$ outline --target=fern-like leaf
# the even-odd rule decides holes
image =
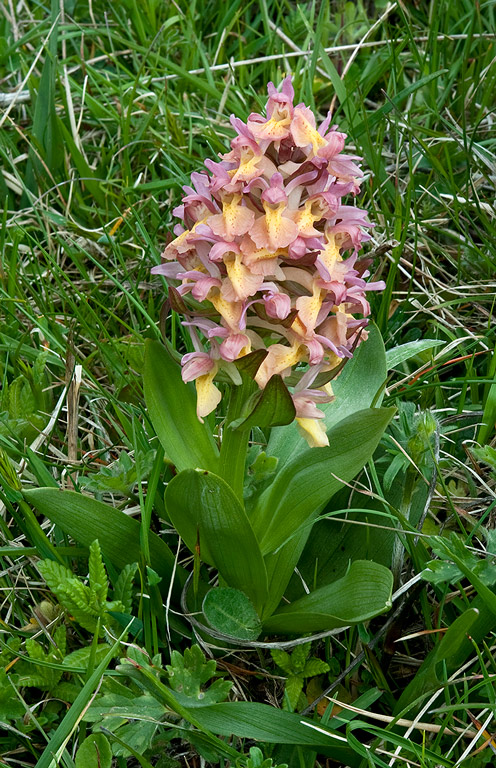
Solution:
[[[90,546],[89,563],[89,583],[91,591],[95,594],[98,603],[102,608],[107,598],[108,585],[106,572],[103,564],[99,542],[95,539]]]
[[[120,573],[115,585],[114,594],[114,599],[121,602],[123,606],[123,612],[130,613],[132,608],[132,589],[133,581],[138,568],[138,563],[133,563],[131,564],[127,564]]]

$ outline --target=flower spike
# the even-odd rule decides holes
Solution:
[[[194,173],[174,214],[181,220],[163,254],[163,264],[151,270],[166,277],[179,300],[189,304],[183,325],[188,328],[195,350],[182,358],[182,380],[196,382],[198,419],[202,420],[217,407],[222,395],[214,382],[217,372],[232,370],[233,362],[256,350],[268,351],[254,378],[262,390],[274,374],[301,382],[289,390],[295,407],[297,426],[311,447],[327,446],[323,412],[317,406],[334,399],[329,385],[315,386],[320,373],[332,379],[367,335],[366,327],[370,310],[366,291],[384,289],[383,282],[367,283],[369,261],[356,259],[363,242],[369,240],[367,211],[355,207],[349,199],[359,191],[363,175],[357,156],[344,154],[346,135],[338,131],[329,114],[319,126],[313,111],[303,104],[294,105],[294,90],[291,77],[286,77],[279,90],[269,82],[266,115],[251,113],[246,123],[231,115],[231,124],[236,133],[229,150],[219,161],[205,160],[206,171]]]

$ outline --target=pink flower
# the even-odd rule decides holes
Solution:
[[[215,409],[222,396],[214,381],[219,369],[232,370],[232,363],[254,349],[267,348],[267,354],[254,379],[262,389],[274,374],[286,378],[297,369],[300,382],[291,390],[298,427],[311,446],[327,445],[323,413],[317,406],[333,398],[328,385],[319,389],[313,385],[320,371],[330,371],[351,355],[357,343],[367,338],[365,328],[370,310],[366,292],[383,289],[384,283],[366,283],[368,263],[356,259],[364,241],[369,240],[367,212],[350,204],[350,196],[358,192],[363,174],[356,156],[344,154],[346,135],[332,126],[329,114],[318,127],[314,113],[303,104],[294,105],[294,91],[290,77],[286,77],[279,91],[269,82],[266,115],[252,113],[246,123],[232,115],[231,124],[236,133],[229,150],[217,161],[205,160],[206,171],[191,175],[191,186],[185,186],[182,202],[173,212],[183,221],[174,228],[175,237],[163,250],[163,264],[152,269],[176,286],[178,295],[195,299],[183,324],[189,331],[195,351],[183,356],[183,380],[196,382],[199,419]]]

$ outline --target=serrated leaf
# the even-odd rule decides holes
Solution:
[[[219,587],[210,590],[205,597],[202,608],[205,617],[212,628],[228,636],[246,640],[254,640],[259,636],[261,629],[260,620],[256,611],[248,597],[241,591],[228,587]]]
[[[62,626],[55,631],[54,640],[58,647],[50,645],[47,652],[34,638],[27,638],[26,643],[26,650],[29,657],[33,662],[40,661],[44,663],[39,665],[21,662],[15,666],[19,674],[19,682],[22,687],[37,687],[43,690],[52,691],[61,678],[63,673],[59,666],[65,653],[66,641],[66,628]]]
[[[281,649],[271,649],[271,655],[275,663],[287,674],[291,674],[292,670],[292,666],[290,654],[285,651]]]
[[[457,566],[452,563],[436,560],[428,563],[426,568],[422,573],[422,578],[432,584],[449,583],[454,583],[458,581],[464,576]]]
[[[54,561],[48,560],[38,562],[38,568],[51,590],[64,608],[76,622],[89,631],[94,633],[98,626],[98,618],[103,619],[107,611],[112,609],[118,611],[122,609],[122,605],[119,601],[107,602],[101,602],[97,599],[97,595],[107,591],[107,581],[101,558],[99,560],[97,547],[93,546],[93,561],[91,567],[91,573],[100,577],[105,576],[105,584],[103,588],[99,583],[94,585],[96,592],[80,582],[78,578],[68,569]],[[103,625],[99,631],[103,634]]]
[[[132,607],[133,581],[138,569],[138,562],[128,564],[123,568],[116,581],[114,591],[114,598],[122,603],[124,612],[129,613]]]
[[[26,710],[22,703],[17,697],[14,688],[10,682],[5,669],[0,668],[0,722],[4,722],[22,717],[26,714]]]
[[[80,648],[64,657],[61,665],[73,668],[79,668],[82,672],[86,672],[91,655],[94,653],[95,665],[99,665],[109,650],[109,646],[105,643],[100,643],[93,652],[93,650],[91,646]]]
[[[302,674],[305,677],[312,677],[323,674],[329,671],[330,668],[326,661],[316,658],[310,658],[306,663]]]
[[[297,706],[300,695],[302,691],[304,682],[302,677],[298,675],[293,675],[287,678],[285,687],[283,705],[283,709],[288,709],[295,710]]]
[[[311,649],[311,643],[303,643],[305,644],[300,644],[295,647],[291,655],[291,662],[292,672],[295,674],[301,674],[304,668]]]
[[[144,753],[151,747],[158,725],[154,722],[139,721],[128,723],[119,728],[118,732],[118,736],[122,743],[114,745],[113,752],[116,757],[129,757],[134,753],[140,755]]]
[[[23,419],[32,414],[35,407],[34,397],[28,384],[23,376],[19,376],[9,385],[9,404],[8,408],[9,414],[9,418],[13,420]]]
[[[265,760],[262,751],[257,747],[251,747],[249,751],[249,757],[246,763],[246,768],[288,768],[287,764],[283,763],[274,766],[272,758],[266,758]]]
[[[216,667],[216,663],[214,659],[206,660],[203,653],[198,645],[193,645],[182,654],[178,651],[172,651],[171,656],[171,664],[166,667],[169,677],[170,686],[175,690],[180,690],[186,693],[186,695],[196,695],[202,685],[207,682],[215,675]]]
[[[185,649],[184,656],[177,651],[173,651],[171,655],[171,665],[166,667],[169,677],[169,684],[178,696],[178,700],[185,706],[200,707],[226,700],[232,685],[229,681],[217,680],[207,688],[203,687],[216,673],[216,664],[215,660],[206,661],[203,653],[198,645],[194,645],[189,649]]]
[[[90,588],[94,593],[100,606],[103,606],[107,597],[108,586],[107,575],[104,567],[99,544],[97,539],[90,544],[90,551],[88,563],[89,567],[89,582]]]

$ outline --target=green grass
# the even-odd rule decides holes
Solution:
[[[384,404],[399,406],[401,417],[358,484],[341,495],[341,509],[371,509],[370,523],[398,528],[394,572],[398,589],[431,561],[433,537],[456,531],[483,562],[494,555],[495,468],[478,453],[478,445],[494,447],[496,407],[494,314],[496,279],[495,173],[496,2],[434,0],[411,3],[257,1],[166,3],[155,0],[52,4],[45,2],[9,4],[0,13],[0,205],[0,382],[0,449],[25,487],[53,485],[82,491],[88,484],[95,497],[142,516],[145,551],[148,531],[161,531],[175,553],[178,539],[163,518],[163,490],[172,473],[156,456],[157,442],[144,408],[142,385],[144,339],[161,337],[161,327],[179,350],[186,345],[176,313],[162,315],[165,293],[161,279],[150,277],[173,221],[172,211],[191,172],[226,148],[232,132],[228,119],[232,112],[244,119],[265,104],[266,83],[292,72],[297,97],[324,116],[332,101],[335,119],[363,160],[367,175],[358,204],[368,209],[375,224],[370,252],[376,274],[386,280],[386,291],[374,296],[374,314],[388,348],[427,337],[442,344],[399,364],[388,380]],[[397,702],[443,634],[471,604],[478,587],[465,576],[455,584],[413,586],[395,602],[392,614],[313,645],[312,653],[330,664],[330,673],[305,682],[308,704],[339,680],[330,695],[348,704],[374,690],[382,693],[362,708],[383,716],[410,720],[412,729],[359,716],[338,731],[358,752],[357,765],[387,765],[396,748],[396,766],[491,765],[494,747],[474,738],[495,707],[493,646],[496,624],[488,613],[474,643],[455,669],[444,659],[436,670],[441,685],[425,712],[428,696],[397,710]],[[24,511],[17,492],[6,484],[0,492],[2,515],[0,519],[0,669],[0,764],[6,766],[73,765],[76,753],[92,726],[79,718],[102,678],[109,694],[122,695],[114,660],[75,663],[57,696],[48,676],[38,685],[26,684],[27,668],[58,670],[61,660],[27,654],[25,640],[31,637],[48,653],[56,627],[67,626],[68,653],[93,646],[94,636],[62,612],[51,614],[44,601],[56,604],[35,566],[54,546],[65,564],[84,580],[87,572],[87,549],[74,546],[62,529]],[[197,764],[201,754],[209,764],[234,765],[230,748],[246,756],[254,741],[233,739],[223,752],[210,733],[186,731],[177,708],[151,746],[125,752],[126,732],[108,725],[118,766]],[[151,657],[160,650],[167,665],[172,651],[190,647],[187,625],[172,622],[180,607],[173,597],[165,622],[162,598],[144,559],[133,589],[133,613],[142,623],[135,640]],[[283,704],[283,679],[267,648],[218,652],[218,673],[236,681],[231,698]],[[301,768],[325,764],[325,751],[262,743],[265,757]],[[397,483],[384,477],[392,460],[398,465]],[[65,391],[79,365],[80,387]],[[331,711],[319,707],[316,721],[328,722]],[[338,534],[360,529],[351,517]],[[115,586],[117,572],[106,562],[109,581]],[[425,537],[415,538],[419,520]],[[494,733],[493,719],[484,728]]]

